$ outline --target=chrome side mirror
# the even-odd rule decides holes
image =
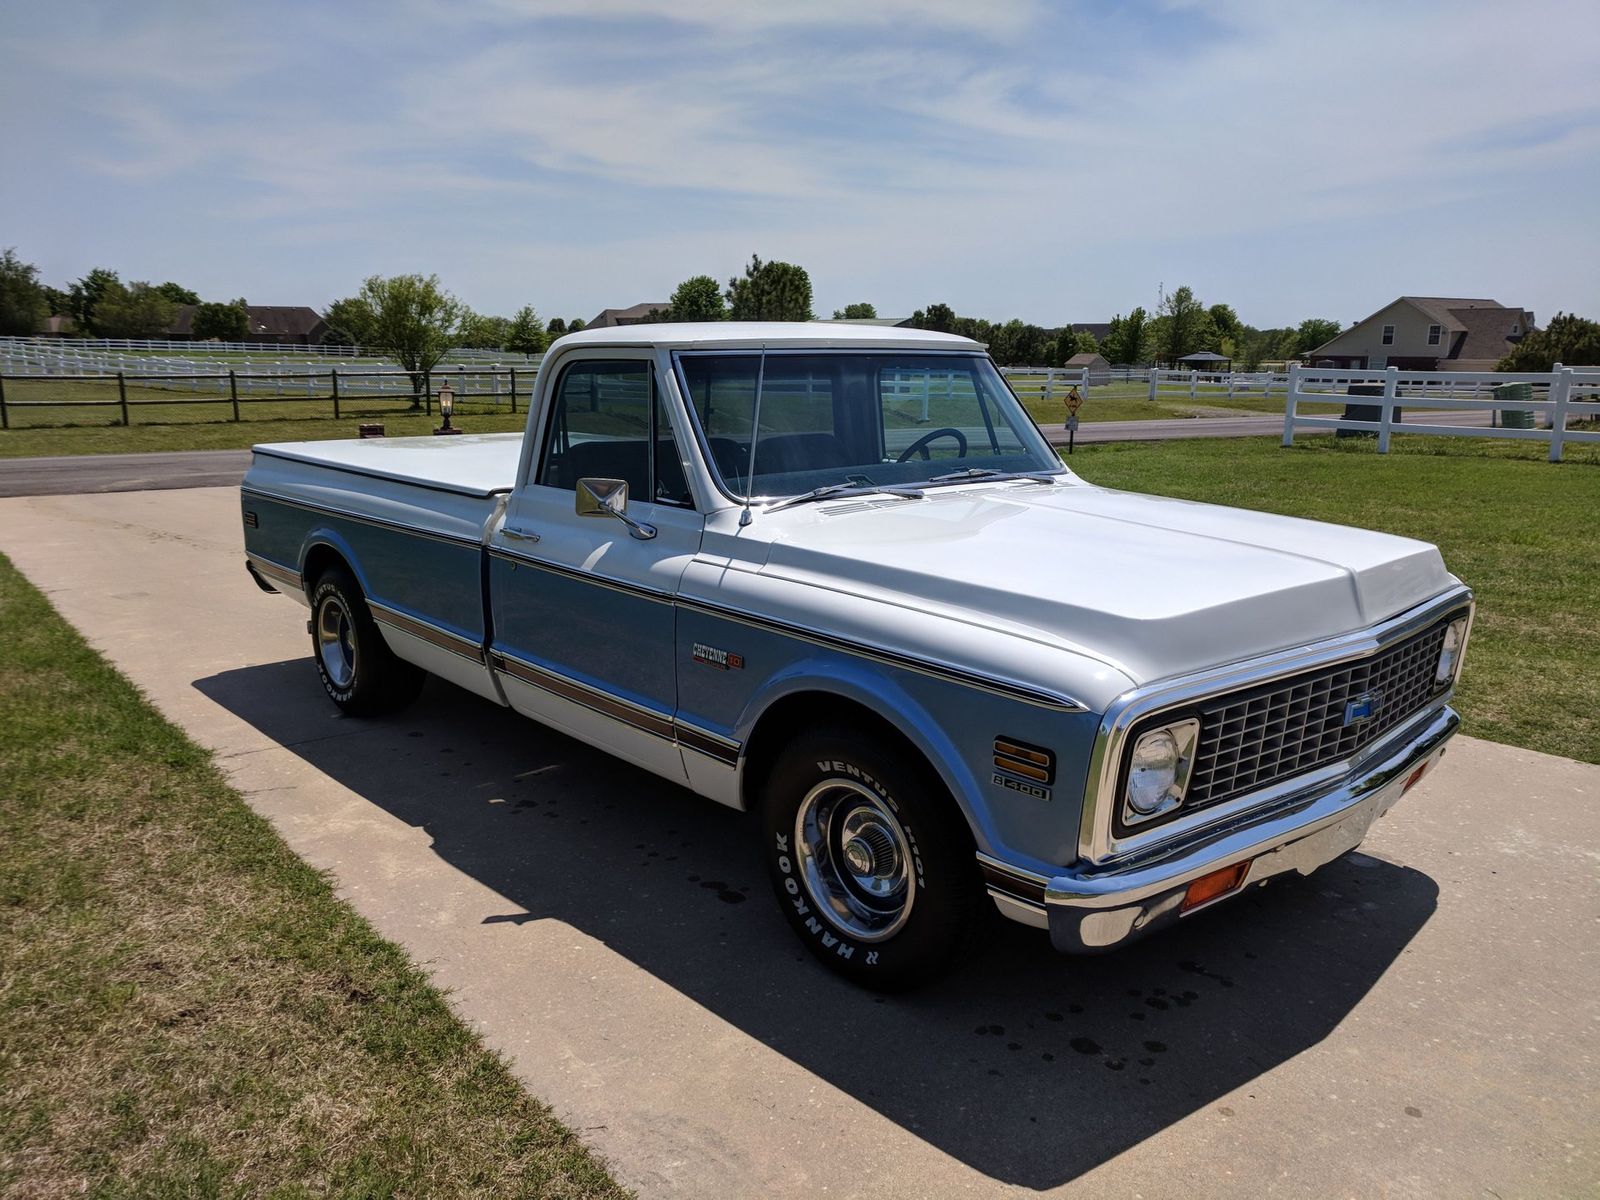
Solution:
[[[628,515],[628,483],[622,479],[585,478],[577,481],[575,496],[575,511],[578,516],[616,518],[624,523],[636,539],[649,540],[657,535],[656,527],[639,522]]]

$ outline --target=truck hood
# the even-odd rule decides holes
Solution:
[[[1455,585],[1434,545],[1354,528],[1089,486],[999,483],[928,491],[922,500],[867,498],[796,507],[761,519],[776,525],[762,575],[830,589],[870,593],[880,600],[1025,637],[1106,662],[1139,684],[1359,630],[1414,606]]]

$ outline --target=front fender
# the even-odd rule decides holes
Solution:
[[[939,702],[926,702],[887,668],[869,661],[820,650],[791,663],[768,679],[750,698],[733,730],[740,743],[750,747],[764,716],[785,699],[802,694],[820,694],[854,701],[890,723],[925,757],[958,804],[980,850],[992,853],[1000,847],[1000,830],[971,763],[971,747],[963,751],[934,711]],[[739,757],[739,789],[743,795],[749,757]]]

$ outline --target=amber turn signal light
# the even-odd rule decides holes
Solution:
[[[1185,912],[1232,893],[1243,884],[1251,861],[1247,860],[1210,873],[1190,882],[1180,911]]]

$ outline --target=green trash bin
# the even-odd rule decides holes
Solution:
[[[1510,383],[1496,386],[1493,390],[1494,399],[1500,406],[1500,423],[1504,428],[1531,429],[1536,427],[1534,410],[1504,406],[1531,403],[1534,395],[1531,383]]]

